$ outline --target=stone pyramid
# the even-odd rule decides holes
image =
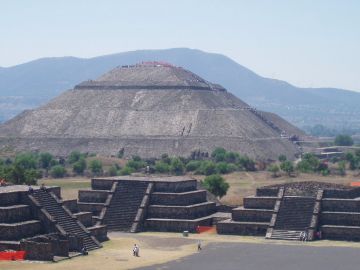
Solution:
[[[216,147],[222,147],[248,155],[254,158],[273,159],[284,153],[289,157],[294,156],[298,150],[296,145],[286,137],[293,135],[302,136],[302,132],[276,115],[258,111],[228,92],[219,85],[213,84],[182,68],[159,62],[148,62],[135,65],[118,67],[97,79],[83,82],[37,109],[25,111],[19,115],[0,126],[0,147],[10,147],[18,151],[27,150],[49,151],[57,155],[66,155],[74,149],[85,152],[93,152],[108,155],[115,155],[122,149],[126,156],[139,155],[143,157],[158,157],[163,153],[180,156],[189,156],[193,151],[209,153]]]

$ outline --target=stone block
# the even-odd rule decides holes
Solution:
[[[275,204],[277,199],[276,197],[247,197],[243,199],[244,208],[255,209],[274,209]]]
[[[273,210],[265,209],[249,209],[241,207],[232,210],[232,218],[234,221],[255,222],[270,222],[273,212]]]
[[[151,204],[156,205],[178,205],[178,206],[195,204],[205,202],[206,200],[206,191],[204,190],[194,190],[196,191],[183,192],[179,193],[159,192],[153,192],[151,195]]]

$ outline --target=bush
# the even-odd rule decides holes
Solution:
[[[193,160],[189,161],[186,165],[186,170],[189,171],[194,171],[198,169],[201,165],[201,162],[196,160]]]
[[[68,161],[71,165],[72,164],[78,161],[83,155],[78,151],[72,151],[69,156]]]
[[[91,171],[94,175],[98,175],[102,174],[103,169],[102,168],[102,164],[100,160],[98,160],[94,159],[96,160],[91,160],[89,166],[89,167]]]
[[[228,165],[226,162],[220,162],[216,164],[216,168],[217,172],[221,174],[225,174],[229,172]]]
[[[338,169],[339,173],[341,176],[345,176],[346,174],[346,162],[344,161],[339,161],[338,164]]]
[[[209,175],[214,174],[218,173],[217,172],[216,166],[214,162],[210,161],[203,161],[200,167],[197,171],[200,172],[199,174]]]
[[[162,154],[161,159],[164,163],[166,163],[170,165],[171,161],[171,158],[167,155],[169,154]]]
[[[185,170],[185,167],[182,161],[178,158],[173,158],[171,162],[170,169],[173,174],[178,175],[183,175]]]
[[[124,167],[119,171],[119,175],[131,175],[129,174],[133,173],[133,168],[126,166]]]
[[[280,170],[279,166],[276,164],[272,164],[268,167],[268,171],[272,173],[272,177],[278,177],[278,173]]]
[[[251,159],[247,156],[240,156],[238,162],[239,168],[242,168],[243,170],[250,171],[254,171],[256,170],[255,165],[255,161]]]
[[[305,173],[314,172],[318,171],[319,169],[320,162],[318,158],[313,154],[309,153],[306,153],[302,158],[302,160],[298,163],[297,168],[300,171]]]
[[[237,159],[238,161],[239,155],[240,154],[233,152],[226,152],[224,158],[226,162],[231,163],[236,163]]]
[[[66,173],[66,169],[62,166],[61,165],[57,165],[53,167],[52,167],[50,171],[50,175],[55,178],[62,178],[64,177]]]
[[[41,153],[39,157],[39,161],[41,168],[46,169],[44,170],[48,170],[51,167],[52,163],[53,157],[50,153]]]
[[[86,161],[82,156],[80,159],[73,164],[73,172],[75,172],[77,174],[82,175],[84,172],[87,166]]]
[[[287,157],[286,156],[282,154],[282,155],[279,156],[278,159],[280,162],[283,162],[287,160]]]
[[[136,171],[140,169],[145,167],[146,165],[146,163],[140,159],[140,161],[136,156],[135,159],[132,159],[127,162],[126,166],[130,167],[134,169]]]
[[[217,148],[211,153],[211,156],[216,162],[220,162],[225,160],[226,150],[223,148]]]
[[[216,196],[220,198],[226,195],[227,191],[229,187],[229,184],[225,182],[225,180],[219,175],[215,174],[205,177],[205,178],[203,182],[204,187],[210,192],[214,194]]]
[[[109,176],[117,176],[118,174],[118,170],[116,166],[114,165],[113,165],[109,168],[108,172]]]
[[[352,140],[351,136],[342,134],[343,135],[337,135],[334,142],[336,144],[334,145],[343,146],[352,146],[354,143],[353,138]]]
[[[294,171],[294,167],[292,162],[290,161],[285,161],[280,164],[280,169],[285,172],[290,176]]]
[[[166,173],[170,171],[170,166],[169,164],[164,162],[165,161],[157,161],[155,164],[155,168],[156,172],[161,173]]]

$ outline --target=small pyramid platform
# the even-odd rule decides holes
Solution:
[[[96,220],[98,225],[106,225],[109,231],[126,231],[130,232],[147,231],[167,231],[180,232],[185,231],[195,232],[198,226],[211,226],[213,221],[213,214],[217,211],[216,203],[207,200],[207,191],[197,189],[197,181],[189,177],[154,177],[124,176],[118,177],[96,178],[92,179],[92,190],[79,190],[78,207],[81,211],[89,211],[93,213],[93,219]]]
[[[299,240],[302,233],[307,232],[307,240],[324,239],[360,241],[360,188],[328,183],[311,181],[309,182],[298,182],[268,186],[257,189],[256,195],[244,198],[244,202],[243,206],[232,210],[232,218],[227,220],[221,221],[217,224],[218,233],[223,234],[252,235],[265,236],[269,239]]]

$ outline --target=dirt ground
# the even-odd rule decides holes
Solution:
[[[262,237],[239,236],[227,235],[219,235],[211,233],[195,234],[191,234],[185,238],[179,233],[167,233],[146,232],[137,234],[123,233],[110,233],[109,236],[111,240],[104,243],[104,247],[100,249],[90,252],[89,256],[81,256],[55,263],[43,262],[30,262],[26,261],[10,262],[0,261],[0,269],[13,270],[62,270],[77,269],[96,270],[100,269],[107,270],[133,269],[166,263],[171,261],[175,261],[193,254],[197,253],[197,244],[200,239],[204,251],[209,243],[227,243],[260,244],[269,245],[269,248],[276,248],[275,245],[283,245],[300,246],[305,245],[317,247],[351,247],[360,249],[360,243],[356,243],[335,241],[321,241],[305,243],[288,241],[270,240],[266,240]],[[134,257],[132,254],[132,248],[135,243],[139,245],[140,249],[140,257]]]
[[[360,181],[360,177],[359,174],[349,170],[345,176],[338,176],[334,175],[326,176],[322,176],[318,174],[300,174],[296,177],[290,177],[285,175],[275,178],[273,178],[269,172],[260,171],[258,172],[235,172],[230,174],[224,175],[225,180],[231,185],[226,195],[221,200],[223,203],[233,205],[242,205],[243,198],[250,195],[254,195],[257,187],[287,182],[308,181],[318,181],[336,183],[348,185],[354,181]],[[78,190],[81,189],[90,189],[90,179],[83,177],[72,177],[74,178],[52,179],[40,179],[39,184],[44,183],[48,185],[60,186],[62,190],[62,197],[65,199],[73,199],[77,198]],[[194,179],[202,180],[205,176],[194,175]]]

